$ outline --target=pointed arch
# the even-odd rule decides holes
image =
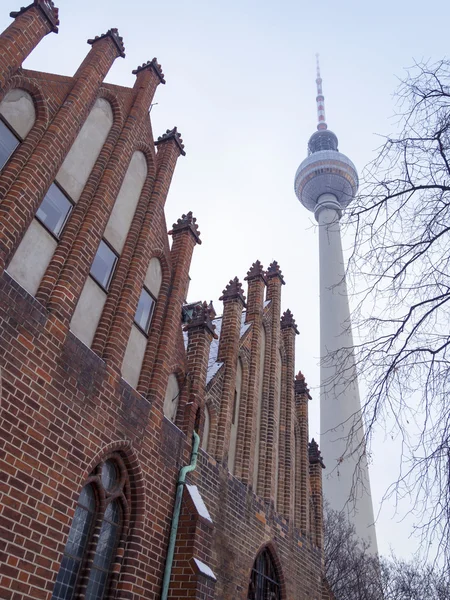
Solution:
[[[285,583],[280,561],[274,543],[270,541],[260,548],[257,554],[249,574],[249,578],[247,600],[283,600],[286,598],[285,587]]]

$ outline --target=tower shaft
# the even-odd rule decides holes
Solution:
[[[377,553],[377,546],[363,425],[353,346],[353,342],[339,219],[340,213],[336,200],[331,194],[323,194],[318,200],[316,212],[319,228],[320,296],[320,315],[321,377],[320,408],[321,450],[327,466],[324,479],[324,497],[333,510],[346,513],[358,536],[368,542],[372,552]]]

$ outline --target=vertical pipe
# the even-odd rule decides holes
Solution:
[[[161,600],[167,600],[170,582],[172,568],[178,527],[183,491],[187,474],[195,470],[197,464],[198,450],[200,442],[200,437],[194,430],[193,435],[193,444],[190,464],[185,466],[180,469],[177,485],[176,495],[174,507],[168,548],[162,587]]]

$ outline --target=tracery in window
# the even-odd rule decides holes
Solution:
[[[98,465],[91,474],[80,494],[53,592],[52,600],[73,600],[82,586],[86,588],[84,600],[101,600],[106,594],[110,581],[110,576],[119,541],[124,534],[124,507],[129,504],[129,486],[127,474],[122,460],[118,454],[114,454]],[[104,498],[104,502],[100,503],[100,498]]]
[[[281,588],[279,578],[272,558],[268,550],[264,549],[259,554],[256,559],[252,569],[247,599],[249,600],[281,600]]]

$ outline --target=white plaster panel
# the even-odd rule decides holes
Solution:
[[[113,115],[111,107],[108,101],[98,97],[90,113],[77,136],[56,177],[57,181],[68,194],[73,201],[77,202],[81,194],[113,124]]]
[[[239,420],[240,402],[242,383],[242,375],[243,373],[241,360],[238,359],[236,372],[235,389],[233,412],[234,421],[231,425],[230,442],[228,460],[228,466],[230,473],[234,474],[234,466],[235,460],[237,439]]]
[[[31,223],[13,257],[9,265],[8,270],[9,274],[26,290],[34,296],[36,293],[43,276],[57,246],[57,242],[35,218]]]
[[[5,96],[3,100],[0,104],[0,112],[4,118],[21,137],[25,138],[28,133],[31,129],[36,119],[36,114],[33,100],[29,93],[21,89],[11,89]]]
[[[70,327],[73,333],[85,344],[90,347],[92,343],[98,323],[100,319],[106,299],[106,294],[94,281],[91,277],[88,277],[82,292],[73,316]]]
[[[150,261],[148,269],[146,275],[144,283],[147,288],[156,299],[158,298],[162,280],[162,271],[161,264],[158,258],[154,257]]]
[[[122,366],[122,376],[132,387],[137,388],[138,383],[145,352],[147,343],[147,338],[137,327],[133,325],[131,331],[126,350]]]
[[[164,403],[164,414],[167,418],[173,422],[175,421],[179,399],[179,388],[177,379],[175,375],[171,374],[169,377]]]
[[[260,352],[260,362],[259,385],[257,413],[256,431],[255,452],[253,480],[253,488],[256,493],[257,490],[258,479],[259,473],[260,438],[261,416],[262,409],[263,391],[265,356],[266,334],[264,326],[261,329]]]
[[[129,228],[131,224],[135,211],[147,174],[147,165],[145,156],[142,152],[138,151],[133,154],[131,160],[109,219],[105,232],[105,237],[115,250],[120,254],[123,248]]]

